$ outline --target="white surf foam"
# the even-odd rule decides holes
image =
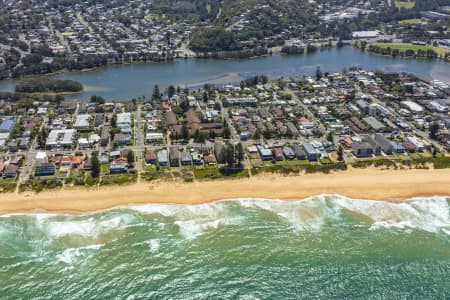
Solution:
[[[66,264],[72,265],[77,259],[79,257],[86,251],[89,250],[98,250],[104,245],[100,244],[94,244],[96,245],[91,245],[83,247],[75,248],[70,248],[66,249],[61,253],[56,256],[57,260]]]
[[[167,217],[174,218],[174,223],[179,227],[180,233],[186,239],[191,240],[205,233],[206,231],[216,229],[221,225],[225,225],[238,224],[241,217],[231,212],[226,202],[216,202],[214,203],[195,205],[149,205],[131,206],[128,208],[142,213],[160,215]]]
[[[125,214],[119,216],[100,218],[92,217],[82,220],[71,218],[71,220],[54,220],[54,218],[47,216],[37,216],[37,226],[49,236],[54,238],[58,238],[69,235],[92,236],[96,236],[101,233],[107,232],[111,230],[115,230],[123,228],[132,222],[133,218],[130,216]]]
[[[154,253],[158,251],[160,247],[160,240],[158,239],[152,239],[146,242],[148,243],[150,252]]]

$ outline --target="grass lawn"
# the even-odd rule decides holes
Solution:
[[[397,49],[401,52],[405,52],[407,50],[413,50],[416,54],[418,50],[422,50],[426,51],[431,49],[435,51],[438,55],[444,55],[449,52],[450,52],[448,49],[441,47],[427,46],[429,45],[423,46],[419,45],[407,44],[387,43],[373,43],[372,45],[385,49],[389,47],[392,49]]]
[[[193,172],[196,179],[200,179],[198,180],[205,179],[213,179],[223,177],[223,175],[219,172],[219,168],[216,166],[205,166],[203,167],[196,167]]]
[[[292,166],[307,165],[311,163],[307,160],[284,160],[282,161],[277,161],[274,163],[271,161],[264,161],[264,165],[267,166],[272,166],[276,165],[281,166]]]
[[[417,24],[422,22],[422,20],[417,18],[412,18],[414,19],[408,19],[400,21],[399,20],[399,24],[404,24],[402,25],[411,24]]]
[[[101,170],[101,175],[109,174],[109,165],[107,164],[102,164],[101,167],[100,172]]]
[[[410,9],[414,7],[415,3],[415,1],[413,0],[405,0],[401,1],[399,0],[395,0],[395,4],[396,8],[401,8]]]
[[[123,174],[111,175],[102,177],[102,181],[100,183],[101,185],[105,185],[114,184],[121,185],[135,183],[137,179],[137,174],[125,173]]]

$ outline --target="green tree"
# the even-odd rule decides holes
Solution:
[[[152,100],[160,100],[161,98],[160,89],[159,91],[159,87],[156,83],[153,89],[152,98]]]
[[[134,151],[130,150],[129,150],[127,154],[127,162],[130,164],[134,163],[135,159]]]
[[[241,165],[241,163],[244,158],[244,149],[242,143],[238,143],[236,147],[236,157],[238,165]]]
[[[429,137],[432,139],[436,139],[437,137],[437,136],[439,129],[439,124],[437,122],[433,122],[430,124],[429,131]]]
[[[97,151],[94,151],[92,154],[91,160],[92,166],[91,173],[92,177],[96,178],[97,177],[100,175],[100,163],[98,158],[98,154]]]
[[[229,139],[231,135],[231,132],[229,127],[227,125],[224,129],[223,136],[225,139]]]
[[[176,90],[174,86],[172,85],[171,84],[168,88],[168,97],[171,98],[175,95]]]
[[[337,159],[339,160],[337,161],[343,161],[343,149],[341,145],[338,147],[337,153],[338,157]]]
[[[187,126],[185,125],[183,125],[181,129],[181,135],[183,139],[183,140],[187,141],[189,138],[189,130]]]
[[[316,71],[316,80],[320,80],[322,77],[323,76],[320,66],[317,66]]]

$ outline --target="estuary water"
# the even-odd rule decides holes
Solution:
[[[402,203],[354,200],[336,195],[322,195],[300,201],[288,202],[259,199],[242,199],[199,205],[159,205],[155,204],[123,207],[81,216],[54,214],[33,214],[0,216],[0,298],[5,299],[448,299],[450,295],[450,198],[436,197],[415,199]]]
[[[94,94],[102,96],[110,100],[124,101],[143,96],[150,97],[154,85],[158,84],[162,89],[172,84],[184,87],[200,87],[207,82],[219,84],[238,82],[244,78],[264,74],[272,78],[313,75],[318,65],[323,71],[336,72],[352,66],[357,66],[369,70],[380,70],[413,73],[424,79],[438,79],[450,83],[450,64],[439,60],[418,60],[395,58],[373,55],[361,51],[352,47],[348,46],[341,48],[333,48],[308,55],[288,56],[276,55],[258,58],[241,60],[183,59],[168,63],[160,63],[120,65],[115,65],[88,72],[72,72],[52,76],[58,79],[68,79],[78,81],[86,87],[84,92],[66,98],[85,100]],[[17,81],[2,81],[0,85],[0,91],[13,91]]]

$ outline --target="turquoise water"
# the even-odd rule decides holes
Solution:
[[[87,88],[85,92],[65,98],[86,100],[93,94],[99,95],[111,100],[118,100],[122,101],[143,96],[149,97],[155,84],[163,88],[171,84],[183,86],[202,86],[206,82],[218,82],[227,83],[234,78],[245,78],[255,75],[265,74],[272,78],[311,75],[315,74],[316,69],[319,65],[323,71],[334,72],[353,66],[361,67],[367,70],[379,70],[414,73],[424,79],[437,79],[450,82],[449,73],[449,63],[438,60],[415,60],[387,57],[368,54],[352,47],[334,48],[309,55],[289,56],[276,55],[254,59],[234,60],[212,60],[196,59],[178,60],[171,63],[147,64],[115,65],[89,72],[76,72],[57,75],[54,78],[74,80],[80,82]],[[13,91],[17,81],[2,81],[0,85],[0,91]],[[236,76],[226,77],[231,74]]]
[[[352,200],[339,196],[320,196],[296,202],[245,199],[193,206],[181,205],[148,205],[119,208],[82,216],[40,214],[12,215],[0,217],[0,299],[299,299],[448,299],[450,295],[450,199],[437,197],[413,200],[398,204],[382,202]]]

